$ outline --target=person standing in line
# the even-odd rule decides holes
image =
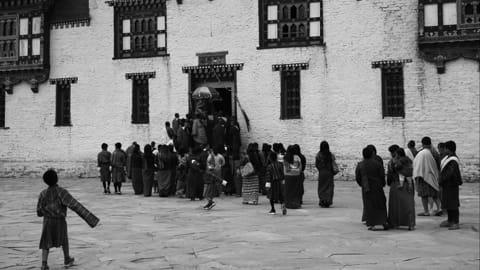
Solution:
[[[140,147],[137,143],[133,150],[130,160],[130,166],[129,177],[132,181],[132,185],[134,192],[135,195],[138,195],[143,194],[143,188],[142,169],[143,167],[142,154],[140,151]]]
[[[442,190],[443,188],[440,184],[439,186],[439,196],[441,204],[441,208],[442,210],[436,213],[435,212],[435,216],[441,216],[445,213],[446,215],[447,211],[443,205],[443,202],[442,197],[443,193]],[[440,161],[447,155],[446,152],[445,143],[441,142],[439,143],[438,143],[437,147],[439,155]],[[440,167],[439,168],[440,170]]]
[[[174,132],[175,135],[177,135],[177,132],[180,127],[180,121],[179,114],[177,113],[174,114],[174,119],[172,121],[172,128]]]
[[[225,123],[223,119],[219,117],[218,117],[212,131],[212,148],[220,152],[218,153],[223,154],[225,151],[225,136],[226,132],[225,127]]]
[[[167,134],[168,139],[167,144],[173,144],[176,138],[176,134],[173,128],[171,128],[170,123],[171,122],[167,122],[169,121],[165,122],[165,127]]]
[[[242,184],[242,189],[241,193],[243,198],[243,204],[249,204],[258,205],[258,190],[259,190],[258,186],[259,182],[258,177],[251,162],[250,162],[249,158],[247,154],[242,154],[243,157],[240,166],[238,174],[241,176]]]
[[[459,195],[459,186],[463,183],[459,167],[459,160],[456,154],[456,143],[453,141],[447,141],[445,144],[445,151],[446,155],[441,161],[440,184],[442,187],[442,204],[447,210],[448,219],[440,224],[440,227],[446,227],[450,230],[455,230],[459,229],[459,208],[460,204]]]
[[[274,204],[277,202],[281,203],[282,214],[285,215],[287,214],[287,210],[284,203],[284,194],[285,182],[284,177],[283,164],[278,161],[276,152],[270,152],[268,158],[268,163],[266,171],[266,183],[267,195],[270,201],[271,211],[270,209],[269,214],[275,214],[276,212]]]
[[[189,152],[189,136],[185,126],[185,119],[180,119],[180,126],[177,130],[177,135],[175,143],[175,147],[180,155],[182,155]]]
[[[385,185],[385,173],[380,163],[374,159],[374,153],[371,147],[365,147],[362,152],[364,160],[357,164],[355,174],[357,183],[362,189],[364,200],[364,205],[366,224],[369,230],[375,230],[375,226],[379,225],[383,225],[384,230],[388,230],[387,217],[386,198],[383,189]]]
[[[237,197],[240,197],[242,194],[242,179],[238,172],[240,167],[241,160],[240,149],[242,144],[241,139],[240,131],[240,127],[237,121],[232,118],[231,123],[229,130],[229,137],[228,135],[229,146],[228,150],[229,150],[231,157],[231,161],[230,163],[232,167],[233,185],[235,187],[230,189],[235,191]]]
[[[180,154],[178,157],[178,164],[176,170],[176,180],[177,184],[176,189],[176,196],[180,198],[185,198],[186,185],[187,165],[188,153],[184,153],[186,154]]]
[[[67,207],[79,215],[90,227],[94,228],[100,220],[81,204],[65,189],[58,186],[58,178],[57,173],[52,169],[48,169],[43,175],[43,180],[49,186],[40,193],[36,209],[38,217],[43,217],[43,227],[39,247],[42,251],[42,261],[41,270],[49,270],[48,261],[48,257],[50,248],[55,247],[62,247],[64,256],[64,263],[65,267],[73,266],[74,258],[70,256],[69,249],[69,242],[67,230],[66,216],[67,212]]]
[[[133,151],[136,145],[138,145],[136,141],[135,141],[125,150],[126,156],[126,173],[128,178],[130,179],[130,173],[131,157],[133,153]]]
[[[152,186],[154,181],[155,163],[155,158],[152,152],[152,150],[151,145],[146,144],[144,148],[143,163],[143,176],[142,174],[143,182],[143,193],[145,197],[150,197],[152,193]]]
[[[101,146],[102,150],[97,156],[97,166],[99,167],[100,175],[100,179],[102,183],[104,190],[104,194],[110,194],[111,170],[110,172],[111,162],[111,154],[108,150],[108,144],[104,143],[103,142]]]
[[[384,163],[382,157],[381,157],[377,154],[377,150],[375,146],[371,144],[370,144],[366,146],[371,149],[373,153],[373,159],[378,162],[381,166],[383,171],[385,171]],[[363,210],[362,219],[362,223],[365,223],[366,225],[366,219],[365,210]],[[362,201],[364,202],[363,205],[365,205],[363,193],[362,194]]]
[[[415,141],[411,140],[410,140],[407,145],[407,149],[405,149],[406,156],[411,160],[413,161],[418,152],[415,147]]]
[[[334,190],[334,177],[333,162],[335,162],[335,157],[330,151],[328,142],[322,141],[320,144],[320,149],[316,156],[316,160],[315,164],[318,171],[318,187],[317,191],[319,200],[319,206],[323,208],[327,208],[331,206],[333,202]]]
[[[200,114],[197,114],[195,119],[193,120],[193,124],[191,133],[195,146],[199,146],[201,147],[208,144],[207,129],[206,131],[207,125],[207,118]]]
[[[300,157],[302,167],[301,174],[300,192],[299,197],[300,195],[300,204],[303,204],[304,188],[305,174],[304,172],[306,168],[306,157],[302,154],[300,146],[297,144],[295,144],[293,145],[294,149],[294,153]]]
[[[122,144],[118,142],[118,143],[115,144],[115,150],[112,154],[111,160],[112,172],[112,181],[114,185],[115,190],[115,194],[117,194],[121,195],[121,191],[122,183],[125,182],[125,168],[127,165],[127,155],[121,148]]]
[[[434,214],[441,212],[440,205],[441,203],[439,197],[439,186],[438,182],[439,172],[436,160],[433,154],[431,146],[431,139],[425,136],[422,140],[422,150],[419,151],[413,162],[413,176],[416,182],[418,196],[421,197],[424,212],[417,215],[420,216],[430,216],[429,205],[432,206],[434,201],[437,209]]]
[[[415,228],[415,214],[414,189],[412,175],[413,168],[412,161],[405,155],[405,151],[397,145],[393,145],[388,148],[392,158],[388,164],[387,177],[387,183],[390,187],[388,206],[388,220],[390,228],[395,228],[401,226],[407,226],[410,231]]]
[[[285,189],[285,204],[286,208],[295,209],[301,208],[301,199],[300,195],[301,173],[301,161],[299,156],[294,153],[294,149],[292,145],[288,146],[285,156],[284,156],[284,163]]]

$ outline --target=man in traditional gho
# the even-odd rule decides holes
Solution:
[[[437,210],[434,214],[436,214],[441,211],[440,207],[439,192],[439,186],[438,182],[439,172],[436,161],[431,149],[431,139],[425,136],[422,140],[422,149],[418,153],[413,162],[413,176],[416,182],[418,196],[421,197],[424,210],[424,212],[417,215],[422,216],[430,216],[429,207],[429,199],[431,205],[435,202]]]
[[[108,146],[105,142],[101,146],[102,150],[97,156],[97,166],[99,167],[100,177],[104,190],[104,194],[110,194],[111,170],[110,172],[111,160],[111,154],[108,150]]]
[[[206,126],[207,128],[207,122],[206,117],[202,116],[204,115],[197,114],[195,119],[193,120],[193,124],[191,134],[192,135],[195,146],[199,146],[200,147],[208,144],[208,140]]]
[[[175,134],[176,136],[177,134],[177,132],[180,127],[180,121],[179,114],[177,113],[175,113],[174,118],[172,121],[172,128]]]
[[[112,181],[114,185],[116,195],[117,194],[121,194],[121,187],[123,182],[125,182],[125,169],[127,162],[127,156],[125,152],[121,149],[121,143],[116,143],[115,146],[115,150],[112,154],[111,160],[112,172]]]
[[[376,225],[383,225],[384,230],[388,229],[387,220],[386,198],[383,189],[385,185],[385,173],[382,166],[374,157],[372,147],[365,147],[362,152],[364,160],[359,163],[356,168],[356,181],[362,189],[366,224],[369,230],[374,230]]]
[[[442,187],[442,204],[445,209],[447,209],[448,219],[440,224],[441,227],[447,227],[451,230],[459,229],[459,208],[460,204],[459,199],[459,186],[463,183],[459,167],[459,160],[456,154],[456,145],[454,141],[447,141],[445,144],[445,149],[446,155],[441,162],[441,169],[439,182]]]
[[[188,153],[189,149],[189,136],[186,129],[185,124],[185,119],[181,119],[180,122],[180,126],[177,131],[177,136],[175,142],[175,147],[178,153],[181,155]]]
[[[167,122],[169,121],[165,122],[165,127],[167,134],[168,139],[167,144],[173,144],[173,143],[175,140],[176,134],[173,128],[171,128],[170,123],[171,122]]]

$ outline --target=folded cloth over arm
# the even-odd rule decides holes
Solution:
[[[93,228],[94,227],[98,224],[99,220],[99,219],[74,198],[71,195],[67,190],[63,189],[61,189],[59,193],[59,196],[61,200],[62,204],[63,204],[79,215],[89,226]]]

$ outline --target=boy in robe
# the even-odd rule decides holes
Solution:
[[[64,255],[64,263],[65,267],[73,266],[74,258],[69,255],[69,245],[66,219],[67,207],[75,212],[92,228],[98,224],[99,219],[89,211],[73,197],[70,194],[66,189],[62,188],[57,185],[58,179],[57,173],[52,169],[48,169],[43,175],[43,180],[49,187],[40,193],[37,205],[37,213],[38,217],[43,217],[43,225],[41,238],[39,248],[42,249],[42,264],[41,269],[46,270],[50,269],[47,263],[50,248],[55,247],[62,247]]]
[[[100,179],[103,185],[104,190],[104,194],[110,194],[111,170],[110,172],[111,160],[111,153],[107,150],[109,146],[105,143],[104,142],[101,146],[102,150],[97,156],[97,165],[99,168],[100,175]]]
[[[459,186],[463,183],[459,167],[459,160],[456,154],[456,145],[454,141],[449,141],[445,143],[445,151],[446,155],[441,162],[441,169],[439,182],[442,187],[442,205],[447,211],[448,219],[440,224],[440,227],[448,227],[449,230],[455,230],[459,229],[459,208],[460,204],[459,199]]]

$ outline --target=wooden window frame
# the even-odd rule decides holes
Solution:
[[[300,70],[280,70],[281,82],[281,110],[280,119],[284,120],[297,119],[301,119],[301,79]],[[289,80],[294,76],[296,85],[293,90],[289,88]],[[294,105],[295,99],[298,99],[298,104]]]
[[[282,48],[291,47],[320,46],[324,45],[323,36],[323,0],[314,0],[290,1],[291,2],[280,0],[259,0],[259,39],[260,43],[258,49]],[[304,7],[304,18],[298,18],[294,19],[290,18],[284,19],[282,9],[286,7],[290,10],[293,5],[300,7],[302,4]],[[291,31],[288,32],[289,37],[282,37],[282,29],[285,25],[290,28],[295,24],[298,34],[300,24],[304,25],[305,32],[303,37],[291,37]],[[316,18],[310,18],[310,3],[320,3],[320,17]],[[320,36],[316,37],[310,37],[310,22],[320,22]],[[277,24],[277,39],[268,39],[268,24]],[[268,20],[268,6],[272,5],[277,5],[277,16],[276,20]]]
[[[56,86],[56,121],[55,126],[61,127],[62,126],[71,126],[71,83],[57,83]]]
[[[133,78],[132,81],[132,124],[149,124],[149,83],[148,78]],[[146,96],[144,102],[142,102],[142,96]]]
[[[405,97],[404,86],[403,65],[393,65],[391,66],[385,66],[381,68],[382,92],[382,114],[383,118],[390,117],[398,117],[405,118]]]
[[[166,4],[165,2],[152,5],[144,6],[140,4],[136,4],[136,6],[114,6],[114,55],[113,59],[141,58],[146,57],[159,57],[168,56],[167,51],[168,46],[167,41],[167,27]],[[123,37],[130,37],[130,49],[126,50],[123,49]],[[126,33],[123,33],[123,20],[130,20],[130,31]],[[159,17],[165,17],[164,30],[158,30],[158,26],[157,22]],[[136,47],[135,39],[137,38],[141,41],[144,37],[146,46],[145,48],[140,41],[140,48]],[[164,47],[158,47],[159,41],[158,39],[159,35],[164,35]],[[145,22],[145,29],[141,27],[139,32],[135,27],[135,22],[139,22],[140,26]],[[153,25],[149,24],[150,19],[153,21]],[[149,43],[149,39],[153,39],[153,43]]]

